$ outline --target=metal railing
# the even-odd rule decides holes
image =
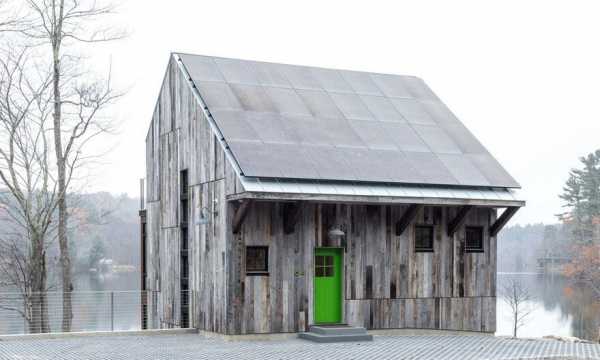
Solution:
[[[189,296],[185,296],[175,303],[163,304],[159,299],[159,293],[154,291],[77,291],[72,293],[72,319],[71,332],[136,330],[150,329],[158,327],[165,327],[165,323],[161,320],[158,325],[149,320],[143,321],[143,313],[149,317],[155,313],[158,307],[175,305],[189,307]],[[23,297],[20,293],[0,293],[0,334],[25,334],[45,332],[62,332],[63,310],[63,303],[62,292],[47,292],[40,296]],[[177,316],[174,320],[168,322],[168,327],[179,327],[180,321]]]

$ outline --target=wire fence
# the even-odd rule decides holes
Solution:
[[[150,306],[157,306],[158,293],[154,291],[78,291],[72,293],[72,322],[70,332],[141,330],[153,328],[152,323],[143,319],[151,313]],[[35,294],[25,297],[19,293],[0,293],[0,335],[13,334],[25,334],[45,332],[62,332],[63,312],[63,299],[62,292],[48,292],[41,294]],[[189,307],[188,300],[189,296],[183,295],[181,302],[184,307]],[[176,327],[181,324],[170,324],[170,327]]]

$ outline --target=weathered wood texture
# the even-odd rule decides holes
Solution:
[[[447,224],[456,217],[459,207],[440,207],[424,206],[402,234],[397,237],[395,227],[409,207],[401,205],[380,206],[376,205],[317,204],[307,203],[303,206],[294,231],[288,234],[284,230],[287,203],[278,202],[254,202],[250,208],[239,234],[228,233],[232,256],[227,259],[230,284],[228,334],[304,331],[302,324],[311,324],[313,317],[313,247],[331,246],[344,248],[345,319],[348,323],[369,328],[416,328],[482,331],[495,332],[495,293],[496,247],[495,238],[484,235],[484,253],[464,253],[465,226],[482,226],[485,234],[495,217],[495,210],[488,208],[473,208],[452,237],[447,236]],[[269,245],[269,276],[245,276],[244,248],[250,245]],[[435,225],[434,252],[416,253],[414,248],[415,223]],[[338,224],[347,235],[333,242],[326,234],[333,224]]]
[[[148,268],[146,282],[147,289],[156,292],[149,301],[149,325],[156,327],[171,327],[180,325],[180,301],[190,301],[190,324],[194,327],[212,331],[223,331],[225,319],[225,277],[224,273],[226,204],[225,197],[243,191],[234,171],[226,160],[224,152],[213,132],[177,63],[172,58],[165,75],[146,141],[147,185],[146,189],[148,226],[147,242]],[[188,299],[182,299],[179,289],[180,261],[180,211],[188,211],[190,222],[188,229],[190,256],[190,294]],[[189,193],[191,197],[188,203],[189,209],[180,209],[180,171],[188,169]],[[196,222],[204,206],[210,219],[209,225],[201,225]]]
[[[149,301],[149,327],[170,327],[180,325],[180,303],[190,301],[190,325],[199,329],[232,334],[304,331],[313,321],[313,269],[314,247],[344,247],[344,315],[347,322],[372,328],[429,328],[484,331],[495,331],[496,238],[489,236],[489,226],[495,219],[495,209],[474,206],[451,238],[447,234],[448,225],[460,209],[456,206],[435,207],[423,206],[401,234],[396,235],[396,227],[410,205],[325,204],[299,199],[296,203],[252,200],[237,233],[232,233],[236,203],[226,200],[244,191],[220,144],[177,63],[172,60],[169,65],[147,137],[147,269],[146,288],[155,292]],[[181,299],[179,284],[180,271],[181,211],[188,211],[190,292],[188,299]],[[246,276],[244,251],[248,245],[269,245],[269,276]],[[435,226],[434,252],[414,253],[415,224],[430,224]],[[464,226],[484,226],[484,251],[480,253],[464,253]],[[180,171],[188,169],[189,187],[189,209],[179,209]],[[334,241],[327,236],[332,225],[340,225],[346,236]],[[199,223],[200,216],[208,216],[208,224]]]
[[[239,233],[235,234],[229,231],[230,250],[232,255],[228,259],[228,269],[230,289],[228,327],[227,332],[231,334],[304,331],[304,327],[299,325],[306,323],[305,316],[311,316],[312,312],[309,296],[312,292],[312,267],[313,251],[315,245],[317,228],[316,215],[317,205],[311,204],[301,207],[298,221],[293,232],[286,235],[284,228],[285,203],[256,203],[252,202],[247,215]],[[269,256],[268,260],[269,276],[245,276],[245,246],[264,245],[269,246]]]

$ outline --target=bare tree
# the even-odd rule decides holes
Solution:
[[[510,308],[513,327],[513,337],[517,337],[518,329],[525,325],[528,318],[535,309],[535,307],[532,302],[535,298],[523,284],[522,282],[514,278],[509,278],[501,285],[501,296],[503,300]]]
[[[97,0],[26,0],[32,13],[28,26],[20,31],[24,35],[35,43],[48,45],[51,49],[52,86],[54,147],[57,170],[58,212],[58,225],[57,234],[60,252],[61,275],[63,296],[63,312],[62,331],[70,331],[72,319],[71,293],[73,289],[71,262],[68,239],[68,211],[67,196],[70,190],[69,176],[84,166],[86,160],[90,160],[92,156],[84,154],[84,148],[93,138],[110,131],[112,123],[100,114],[105,108],[121,95],[112,89],[110,81],[110,72],[104,80],[88,81],[90,75],[83,68],[83,58],[76,53],[77,44],[104,42],[122,38],[124,33],[103,24],[107,17],[115,11],[113,4],[103,5]]]
[[[49,332],[47,303],[46,299],[47,283],[46,252],[47,239],[52,230],[52,218],[58,204],[57,187],[52,172],[52,165],[50,161],[51,147],[48,137],[51,133],[50,121],[51,107],[49,88],[51,83],[49,73],[38,68],[29,57],[30,51],[26,48],[18,49],[8,48],[1,54],[0,61],[0,185],[5,188],[0,194],[0,204],[5,214],[0,240],[0,278],[5,285],[10,285],[18,290],[25,305],[23,309],[11,309],[20,313],[29,323],[29,332]]]
[[[8,31],[12,30],[17,23],[18,22],[18,18],[15,13],[10,10],[8,4],[7,0],[0,0],[0,32]]]

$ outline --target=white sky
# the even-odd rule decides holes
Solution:
[[[600,79],[599,15],[600,5],[597,1],[422,1],[295,1],[192,1],[174,0],[164,1],[124,0],[117,19],[132,32],[129,38],[114,44],[94,47],[92,62],[112,59],[113,76],[121,87],[129,87],[130,91],[115,109],[123,121],[116,148],[106,159],[106,164],[90,189],[138,195],[138,181],[145,173],[145,136],[170,52],[175,51],[306,65],[421,76],[444,101],[521,184],[528,203],[516,216],[512,223],[551,222],[562,208],[558,195],[570,168],[578,165],[578,157],[599,148],[600,112],[598,98]]]

